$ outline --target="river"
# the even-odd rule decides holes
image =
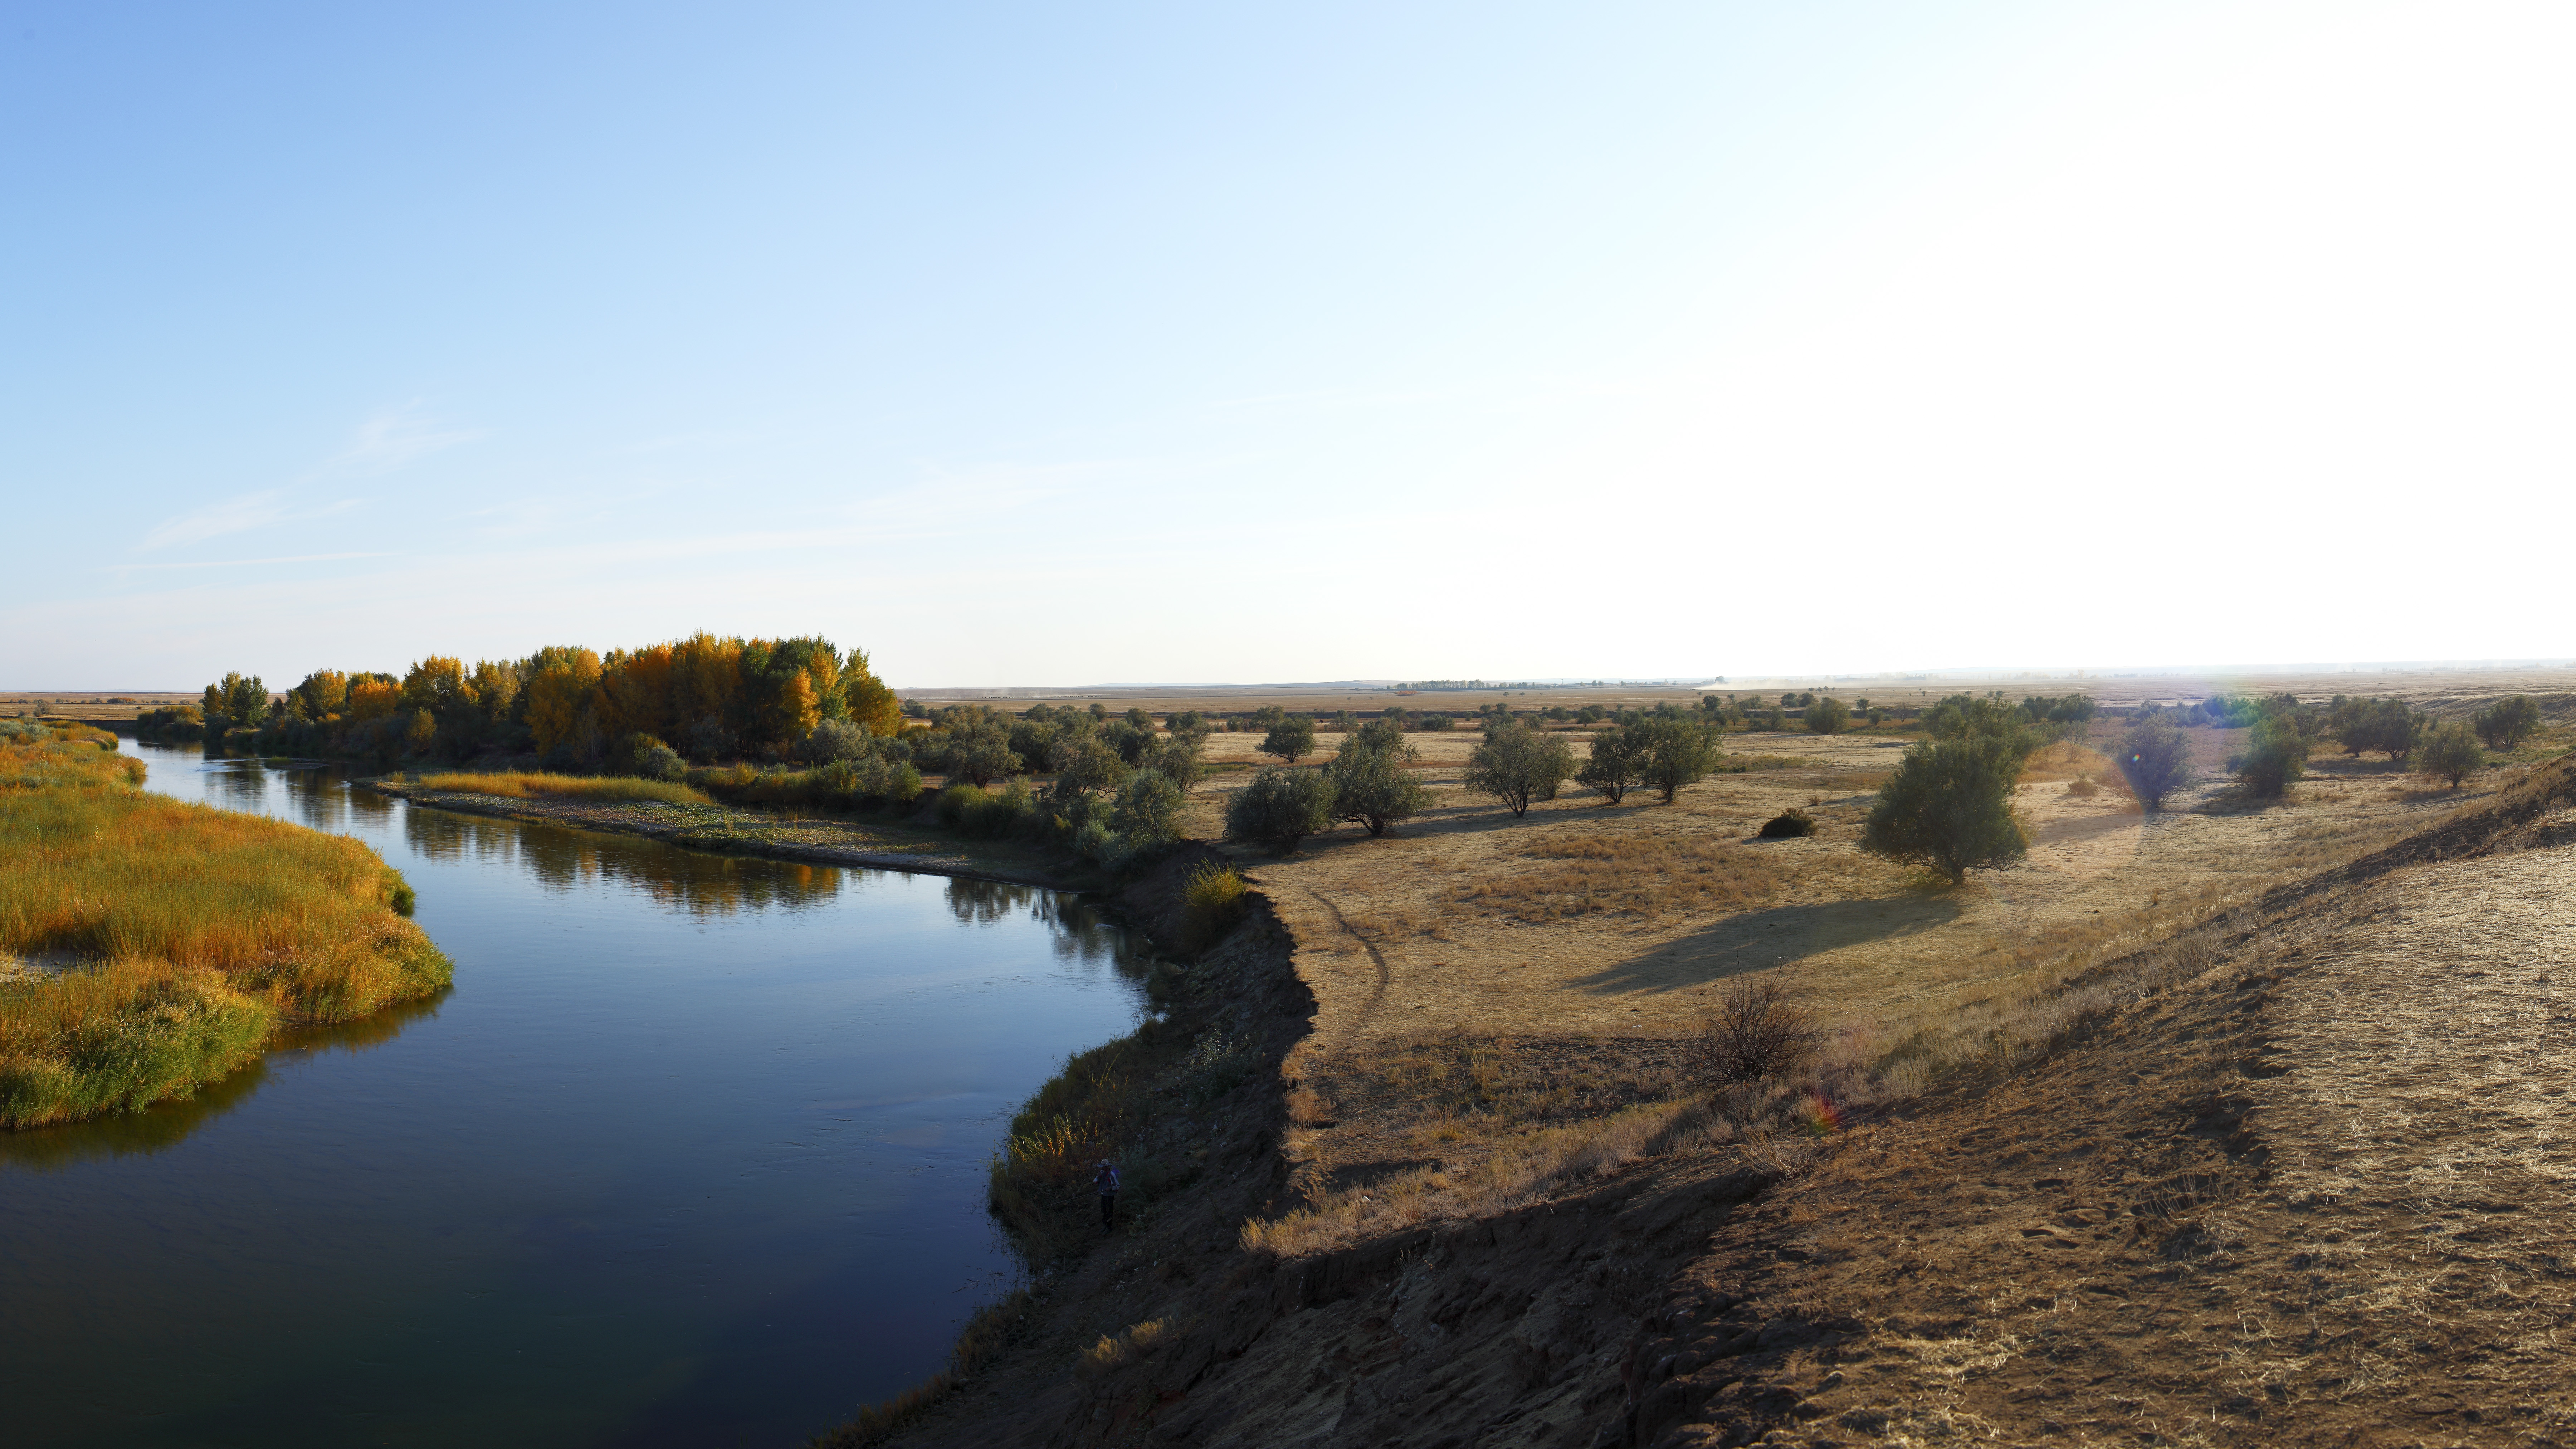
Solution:
[[[985,1167],[1013,1111],[1070,1053],[1129,1030],[1141,1007],[1143,962],[1120,930],[1075,897],[1027,888],[691,853],[645,840],[440,812],[348,789],[336,768],[267,766],[130,742],[158,792],[359,837],[401,869],[418,894],[417,920],[456,963],[454,987],[436,1001],[350,1028],[307,1032],[194,1100],[89,1123],[0,1136],[0,1432],[11,1445],[793,1445],[937,1370],[966,1315],[1010,1286],[1014,1259],[983,1209]]]

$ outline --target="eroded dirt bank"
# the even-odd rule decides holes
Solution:
[[[1209,1123],[1229,1145],[1143,1229],[1111,1239],[1052,1282],[1032,1325],[995,1369],[906,1428],[905,1444],[1547,1446],[1921,1443],[2542,1444],[2576,1441],[2576,1368],[2565,1342],[2576,1313],[2576,1000],[2576,854],[2570,766],[2560,764],[2473,818],[2293,887],[2170,948],[2108,964],[2070,987],[2090,1002],[2045,1055],[1960,1079],[1816,1139],[1684,1146],[1483,1218],[1436,1222],[1290,1257],[1245,1249],[1237,1225],[1301,1201],[1282,1164],[1279,1084]],[[1194,1011],[1224,1011],[1282,1050],[1304,1030],[1292,937],[1265,915],[1195,967]]]

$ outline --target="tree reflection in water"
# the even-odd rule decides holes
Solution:
[[[1123,973],[1140,977],[1151,969],[1154,957],[1141,944],[1142,936],[1132,936],[1117,927],[1101,905],[1079,896],[1032,887],[952,877],[947,884],[947,902],[955,918],[964,925],[989,925],[1022,913],[1051,927],[1049,939],[1054,954],[1061,959],[1111,965]]]
[[[563,892],[620,883],[636,887],[662,908],[704,919],[750,912],[805,910],[825,905],[839,897],[846,875],[842,867],[697,853],[646,839],[415,807],[403,813],[404,842],[425,859],[523,866],[545,890]]]

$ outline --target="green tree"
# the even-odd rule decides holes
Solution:
[[[1306,716],[1296,715],[1283,718],[1269,730],[1260,747],[1262,752],[1279,758],[1283,763],[1293,765],[1297,759],[1314,752],[1316,744],[1315,720]]]
[[[2474,720],[2474,730],[2490,749],[2509,752],[2538,730],[2543,719],[2537,702],[2525,695],[2516,695],[2495,702],[2477,713]]]
[[[952,735],[947,751],[945,771],[951,783],[970,782],[979,788],[1019,772],[1022,764],[1021,758],[1012,750],[1009,737],[997,727],[971,728],[963,735]]]
[[[1822,735],[1838,734],[1849,725],[1851,712],[1848,706],[1831,697],[1820,697],[1805,710],[1805,719],[1809,732]]]
[[[2189,738],[2160,711],[2143,715],[2123,734],[2114,760],[2143,811],[2160,811],[2167,796],[2191,783]]]
[[[2386,753],[2393,762],[2402,762],[2422,730],[2422,721],[2400,699],[2348,699],[2329,711],[2329,727],[2351,755],[2373,750]]]
[[[1575,776],[1577,782],[1604,795],[1610,804],[1621,804],[1626,793],[1644,781],[1646,743],[1629,725],[1613,724],[1595,731],[1590,743],[1589,758]]]
[[[2247,750],[2237,760],[2236,775],[2240,788],[2249,796],[2265,799],[2279,798],[2290,784],[2304,776],[2309,744],[2293,717],[2281,713],[2259,718],[2249,737]]]
[[[1197,730],[1170,734],[1144,758],[1143,766],[1168,778],[1185,794],[1193,790],[1204,774],[1202,757],[1205,735]]]
[[[1895,861],[1938,869],[1956,886],[1971,869],[2000,869],[2024,858],[2028,836],[2010,801],[2024,754],[2010,736],[1996,733],[1965,733],[1910,746],[1867,818],[1862,843],[1864,851]]]
[[[1525,723],[1513,721],[1488,728],[1484,741],[1470,753],[1462,783],[1470,790],[1495,796],[1518,817],[1524,817],[1532,800],[1553,799],[1560,785],[1577,771],[1570,747],[1561,739],[1538,732]]]
[[[1049,794],[1061,803],[1074,798],[1117,789],[1129,775],[1129,768],[1115,750],[1097,738],[1086,738],[1065,755],[1058,764],[1056,780]]]
[[[2418,750],[2418,769],[2428,775],[2446,776],[2455,790],[2464,778],[2484,764],[2483,753],[2469,726],[2458,720],[2450,720],[2437,725],[2426,734]]]
[[[1659,715],[1634,721],[1628,729],[1639,762],[1641,783],[1656,788],[1663,803],[1673,803],[1679,790],[1704,778],[1715,766],[1719,756],[1713,730],[1679,713],[1669,716]]]
[[[1139,770],[1132,774],[1119,788],[1112,814],[1112,828],[1133,843],[1157,843],[1175,838],[1183,796],[1180,787],[1164,774],[1153,770]]]
[[[1417,756],[1410,745],[1384,746],[1374,743],[1369,729],[1346,738],[1335,758],[1324,767],[1332,782],[1333,819],[1360,824],[1371,837],[1382,836],[1393,824],[1418,814],[1431,803],[1431,792],[1406,765]]]
[[[1227,838],[1255,842],[1283,853],[1294,850],[1304,837],[1329,829],[1335,817],[1334,786],[1328,772],[1271,766],[1257,771],[1251,781],[1231,799],[1226,810],[1225,831]]]

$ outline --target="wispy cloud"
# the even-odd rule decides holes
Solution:
[[[359,551],[242,559],[182,562],[108,565],[107,570],[114,571],[197,569],[286,564],[394,556],[388,551]]]
[[[327,517],[354,508],[359,500],[349,499],[299,509],[291,505],[283,490],[270,489],[242,495],[205,506],[164,521],[145,536],[136,551],[145,552],[191,544],[282,523]]]
[[[423,457],[483,437],[481,432],[457,427],[432,417],[416,402],[374,414],[359,425],[348,448],[328,460],[319,471],[322,475],[356,476],[380,474],[398,469]]]

